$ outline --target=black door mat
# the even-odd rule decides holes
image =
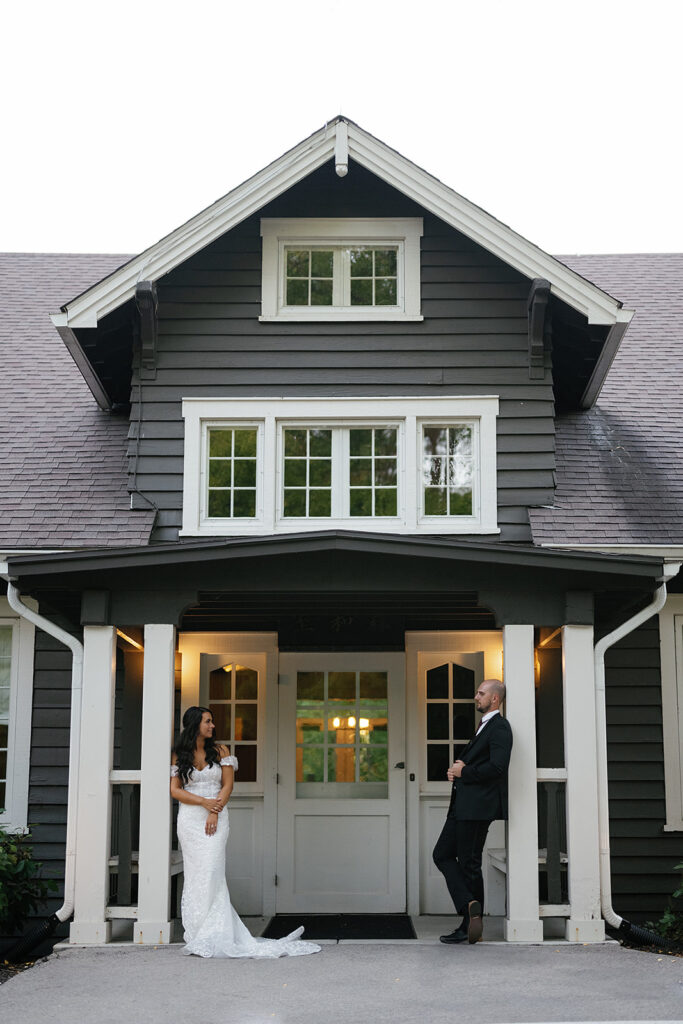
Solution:
[[[353,914],[293,915],[277,915],[270,920],[261,936],[269,938],[281,938],[303,925],[305,939],[313,940],[320,939],[370,939],[374,940],[391,939],[417,939],[410,916],[402,914]]]

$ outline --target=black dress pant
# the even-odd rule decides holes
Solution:
[[[468,902],[478,900],[483,905],[484,891],[482,871],[482,852],[491,821],[461,820],[448,816],[433,852],[433,860],[445,878],[447,886],[457,912],[463,914],[467,909]]]

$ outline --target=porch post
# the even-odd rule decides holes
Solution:
[[[506,716],[513,730],[513,746],[509,772],[509,809],[507,863],[507,918],[505,924],[506,941],[527,942],[543,941],[543,927],[539,915],[537,788],[534,665],[534,627],[530,625],[509,625],[503,627],[504,680],[506,687]]]
[[[571,915],[566,924],[566,939],[573,941],[589,942],[605,940],[605,927],[601,916],[600,893],[598,801],[596,777],[597,749],[594,686],[593,627],[588,625],[565,625],[562,630],[563,670],[564,741],[567,772],[566,796],[569,898]]]
[[[175,651],[175,626],[163,624],[146,624],[144,630],[144,647],[141,770],[138,916],[133,936],[136,942],[161,944],[170,942],[170,866],[171,802],[169,794],[169,771],[173,724]]]
[[[77,847],[75,869],[75,913],[70,928],[70,943],[104,943],[110,940],[111,924],[105,917],[108,898],[111,816],[111,792],[110,775],[113,759],[113,744],[116,644],[115,628],[111,626],[85,625],[83,638],[84,650],[79,778],[80,782],[77,803]]]

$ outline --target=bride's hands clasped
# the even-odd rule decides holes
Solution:
[[[203,807],[210,813],[218,814],[223,810],[224,804],[219,797],[213,797],[211,798],[203,798],[201,802]]]
[[[205,826],[205,833],[208,835],[214,835],[217,830],[218,816],[216,812],[212,811],[208,815]]]

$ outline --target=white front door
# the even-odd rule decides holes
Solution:
[[[406,910],[405,853],[405,656],[397,653],[304,654],[280,655],[278,774],[277,911],[315,913],[401,912]]]

